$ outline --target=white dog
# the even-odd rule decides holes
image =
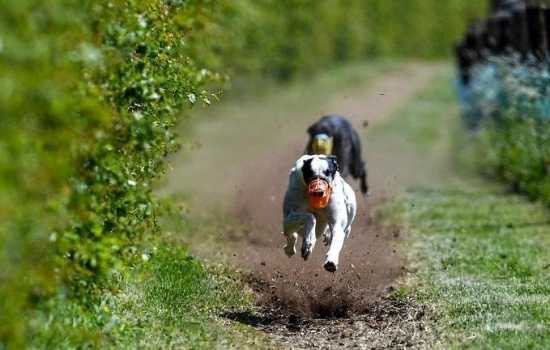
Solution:
[[[339,174],[336,157],[321,155],[304,155],[296,161],[295,165],[290,172],[288,188],[284,198],[283,211],[284,218],[283,225],[287,243],[284,249],[289,258],[297,252],[295,246],[298,235],[302,236],[302,257],[306,260],[313,251],[317,238],[323,236],[326,245],[330,244],[324,265],[325,269],[330,272],[335,272],[338,266],[340,252],[344,242],[351,230],[351,226],[356,214],[356,198],[353,190]]]

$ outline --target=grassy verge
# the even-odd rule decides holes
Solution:
[[[530,203],[520,197],[506,193],[501,187],[488,184],[466,171],[468,164],[451,162],[464,150],[457,149],[451,141],[459,130],[456,111],[448,78],[442,77],[405,108],[400,122],[394,121],[380,129],[379,137],[393,137],[410,146],[405,152],[410,157],[417,157],[419,174],[424,181],[412,181],[405,195],[392,203],[392,218],[399,218],[408,229],[409,235],[404,245],[412,269],[401,293],[411,295],[434,311],[435,320],[431,326],[435,334],[435,348],[479,348],[500,349],[543,348],[550,343],[550,252],[547,248],[550,243],[550,222],[547,210],[541,205]],[[432,159],[431,168],[422,166],[425,159]]]
[[[145,244],[142,261],[124,273],[111,276],[101,288],[89,293],[87,302],[65,297],[62,293],[48,302],[41,311],[49,318],[41,321],[44,325],[31,343],[37,348],[78,348],[83,347],[125,349],[146,348],[177,348],[196,349],[219,348],[250,348],[265,347],[267,341],[249,328],[238,324],[229,323],[224,317],[226,312],[247,310],[252,307],[252,296],[244,290],[239,274],[220,262],[204,261],[190,254],[171,230],[163,237]],[[200,223],[190,222],[184,226],[178,225],[178,235],[189,235]],[[202,229],[207,232],[219,229],[218,223],[200,222]]]
[[[550,287],[548,283],[550,258],[550,253],[547,248],[550,243],[550,224],[547,211],[540,206],[528,203],[519,197],[503,194],[497,189],[487,189],[474,185],[467,188],[448,188],[441,190],[419,189],[411,191],[405,198],[405,217],[410,226],[412,245],[411,256],[418,271],[411,280],[420,301],[432,305],[438,317],[436,328],[440,336],[442,348],[488,348],[499,349],[540,348],[550,342]]]

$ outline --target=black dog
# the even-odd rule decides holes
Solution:
[[[360,180],[360,188],[362,193],[366,195],[369,188],[367,180],[367,176],[366,165],[361,156],[361,144],[359,136],[352,126],[350,122],[341,116],[335,115],[323,116],[319,121],[309,127],[307,131],[310,137],[306,150],[307,154],[331,154],[336,156],[342,177],[346,177],[349,173],[354,178]]]

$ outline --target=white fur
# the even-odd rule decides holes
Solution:
[[[351,231],[351,226],[355,217],[357,205],[354,192],[337,171],[332,181],[332,194],[327,208],[316,210],[310,209],[306,195],[306,185],[302,173],[302,168],[305,161],[312,158],[311,166],[314,172],[320,174],[328,168],[328,157],[320,155],[304,155],[296,161],[295,166],[290,170],[289,182],[283,205],[283,230],[287,240],[287,244],[284,249],[289,258],[297,252],[295,247],[298,236],[302,236],[302,255],[306,260],[313,251],[317,239],[322,236],[326,245],[330,245],[324,264],[325,270],[334,271],[338,266],[340,252],[346,239]]]

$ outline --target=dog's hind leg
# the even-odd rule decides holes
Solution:
[[[296,247],[295,247],[298,235],[297,233],[293,233],[291,234],[286,236],[287,240],[287,243],[284,248],[285,254],[289,257],[291,257],[296,254]]]
[[[292,257],[296,253],[296,249],[295,247],[298,236],[296,232],[286,235],[287,242],[284,248],[285,253],[288,257]]]
[[[363,161],[361,153],[361,142],[359,136],[355,130],[352,131],[351,152],[350,171],[352,176],[360,181],[360,189],[363,194],[366,195],[368,194],[369,188],[367,177],[368,177],[367,172],[366,163]]]
[[[304,228],[303,226],[304,233],[302,247],[302,257],[306,261],[313,251],[314,247],[316,243],[316,219],[314,215],[307,213],[309,214],[304,214]]]
[[[332,231],[329,229],[327,229],[324,234],[323,237],[323,243],[327,246],[331,243],[332,237]]]
[[[284,248],[285,254],[291,258],[297,252],[295,247],[298,236],[298,231],[302,230],[303,226],[303,221],[301,215],[294,213],[290,213],[284,218],[283,227],[283,233],[287,240],[287,242]]]
[[[317,222],[316,231],[316,235],[318,239],[322,237],[324,245],[326,246],[330,244],[331,234],[331,230],[329,227],[328,222],[319,220]]]
[[[303,237],[302,250],[302,258],[307,259],[312,251],[316,241],[315,232],[315,223],[316,225],[315,217],[309,213],[299,213],[293,212],[286,216],[283,223],[284,229],[283,233],[287,239],[287,243],[284,249],[285,253],[290,257],[293,256],[296,252],[295,244],[299,235]]]

